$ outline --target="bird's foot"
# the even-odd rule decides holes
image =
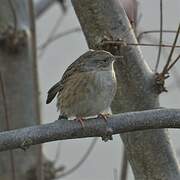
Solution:
[[[80,123],[82,128],[86,127],[85,126],[84,122],[84,118],[80,117],[76,117],[75,121],[79,122]]]
[[[107,127],[106,129],[106,133],[102,136],[102,140],[106,142],[109,140],[113,140],[112,133],[113,135],[113,130],[111,128]],[[106,122],[106,125],[108,121],[108,117],[111,115],[108,113],[105,114],[101,113],[96,117],[101,118]]]
[[[107,123],[107,118],[111,115],[108,113],[104,114],[102,113],[101,113],[96,117],[101,118]]]

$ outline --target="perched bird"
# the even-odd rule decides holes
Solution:
[[[106,111],[110,106],[115,94],[117,82],[116,81],[113,65],[115,58],[113,55],[106,51],[102,50],[89,50],[81,56],[75,61],[70,65],[64,73],[61,80],[54,85],[48,92],[48,95],[46,103],[50,103],[57,94],[57,107],[61,114],[59,115],[62,117],[76,117],[76,119],[82,123],[83,118],[86,117],[106,114]]]

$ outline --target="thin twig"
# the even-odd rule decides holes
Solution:
[[[158,51],[157,59],[155,68],[155,72],[156,74],[160,61],[162,47],[161,44],[162,44],[163,32],[162,33],[163,29],[163,2],[164,1],[160,0],[160,30],[159,45],[160,45]]]
[[[56,0],[60,5],[64,13],[66,13],[67,9],[67,6],[65,2],[67,1],[65,0]]]
[[[47,39],[46,39],[45,43],[42,44],[49,44],[49,42],[51,42],[54,35],[54,33],[55,35],[57,31],[65,16],[65,14],[64,14],[60,16],[57,20],[53,28],[50,32]],[[44,53],[46,47],[42,48],[41,47],[41,51],[39,56],[41,57]]]
[[[62,165],[57,168],[55,168],[54,173],[55,174],[61,172],[65,170],[65,166]],[[55,165],[55,164],[54,163],[54,165]]]
[[[16,10],[15,10],[13,2],[15,0],[8,0],[8,2],[10,6],[13,16],[14,22],[14,29],[16,33],[17,29],[17,25],[18,21],[17,23],[17,17]]]
[[[53,36],[57,31],[63,20],[65,16],[66,15],[61,15],[57,20],[53,28],[50,32],[46,41],[48,41],[46,42],[50,41]]]
[[[171,60],[174,50],[175,49],[178,38],[180,31],[180,25],[179,23],[178,29],[176,33],[175,39],[174,40],[173,45],[168,58],[166,64],[163,69],[162,73],[160,74],[164,74],[163,75],[169,72],[167,70]]]
[[[168,71],[174,66],[179,59],[180,57],[179,58],[180,55],[178,55],[176,59],[170,64],[167,70]],[[163,52],[165,53],[164,57],[167,57],[168,56],[168,52],[166,51]],[[156,42],[156,40],[155,39],[151,40],[153,39],[147,39],[152,42]],[[177,34],[177,31],[173,31],[176,32]]]
[[[5,92],[5,87],[2,74],[0,71],[0,83],[2,95],[2,98],[4,110],[5,115],[6,129],[9,130],[10,130],[10,125],[8,113],[7,102],[5,93],[6,91]],[[8,151],[10,152],[10,158],[12,173],[12,180],[16,180],[16,175],[15,171],[16,173],[15,168],[15,163],[14,154],[12,150]]]
[[[48,11],[50,7],[56,3],[56,0],[37,0],[39,1],[34,1],[35,13],[36,18],[38,18],[42,17],[43,14],[47,12],[47,9]]]
[[[43,157],[42,148],[42,144],[41,144],[37,146],[37,152],[38,150],[37,155],[38,153],[37,161],[37,165],[39,165],[35,167],[37,167],[36,170],[37,180],[44,180],[45,179],[44,175],[44,171],[43,164],[44,164]]]
[[[60,38],[61,38],[68,35],[72,33],[75,33],[81,31],[81,28],[77,27],[70,29],[60,33],[56,34],[53,36],[52,37],[49,41],[47,41],[41,45],[40,45],[39,49],[41,50],[45,48],[51,44],[53,42],[59,39]]]
[[[117,168],[114,168],[113,170],[113,174],[114,180],[118,180],[118,172]]]
[[[143,43],[127,43],[120,40],[121,41],[111,40],[105,40],[101,43],[104,45],[105,44],[120,45],[124,45],[135,46],[148,46],[149,47],[150,46],[154,47],[158,47],[161,45],[157,44],[153,44],[147,43],[149,44]],[[173,45],[165,44],[161,44],[162,48],[163,47],[171,48],[174,47]],[[180,46],[178,45],[176,46],[175,47],[176,48],[180,48]]]
[[[139,40],[141,40],[144,35],[147,34],[160,33],[160,31],[158,30],[151,30],[147,31],[144,31],[140,33],[139,34],[137,38]],[[173,34],[177,32],[176,30],[162,30],[163,33],[173,33]]]
[[[58,40],[58,39],[70,34],[73,33],[81,31],[81,28],[77,27],[78,28],[75,28],[62,32],[55,35],[47,42],[47,41],[40,46],[39,48],[40,50],[45,48],[51,43],[54,41]]]
[[[167,72],[173,67],[180,58],[180,53],[175,60],[171,63],[167,69]]]
[[[91,143],[88,149],[79,162],[73,167],[69,170],[61,174],[56,176],[56,179],[61,178],[65,176],[69,175],[79,168],[85,161],[89,156],[95,146],[96,142],[97,142],[98,138],[94,138]]]
[[[56,166],[57,161],[60,159],[61,149],[61,142],[58,142],[58,143],[55,156],[54,161],[53,161]]]
[[[179,76],[175,68],[174,68],[172,72],[173,73],[175,77],[176,85],[177,85],[179,90],[180,90],[180,85],[179,87],[180,83],[180,79],[177,79],[177,75],[179,78]],[[174,65],[178,60],[178,58],[180,55],[178,56],[177,57],[169,67],[168,70],[169,71]],[[169,54],[168,51],[164,50],[162,55],[163,55],[165,59],[168,55]],[[169,86],[172,90],[173,87],[170,85]]]
[[[128,161],[126,151],[124,147],[123,150],[123,157],[121,165],[120,180],[127,180],[128,168]]]

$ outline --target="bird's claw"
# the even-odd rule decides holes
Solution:
[[[107,124],[107,118],[111,115],[109,113],[105,114],[100,113],[98,116],[98,118],[102,118]]]
[[[75,121],[76,121],[80,123],[82,128],[84,128],[85,127],[84,120],[82,117],[76,117]]]

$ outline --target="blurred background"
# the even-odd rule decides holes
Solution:
[[[59,114],[56,109],[56,101],[47,106],[45,103],[48,89],[58,81],[67,67],[70,64],[88,49],[83,33],[79,30],[80,26],[70,1],[67,0],[67,9],[65,14],[59,4],[55,3],[42,15],[36,20],[38,51],[38,66],[40,90],[41,111],[42,119],[42,123],[47,123],[56,120]],[[99,139],[86,160],[76,171],[61,178],[67,180],[93,180],[100,180],[119,179],[121,168],[123,148],[119,135],[113,136],[113,141],[103,142]],[[89,147],[93,139],[88,137],[87,139],[59,141],[43,144],[43,151],[49,159],[56,162],[56,167],[63,166],[65,167],[64,172],[73,167],[81,160]],[[137,31],[138,33],[151,30],[159,30],[160,22],[160,2],[156,0],[147,1],[149,0],[138,1],[138,22],[139,20]],[[180,71],[179,73],[180,63],[177,63],[170,73],[170,78],[165,82],[169,93],[161,93],[160,98],[161,106],[171,108],[180,108]],[[176,30],[180,21],[180,0],[163,0],[163,17],[164,21],[163,29],[168,30]],[[154,69],[158,52],[158,47],[143,47],[142,45],[141,49],[146,60],[152,69]],[[174,129],[175,130],[169,130],[171,139],[178,156],[180,156],[180,132]],[[158,44],[159,40],[159,34],[152,33],[154,34],[143,35],[141,42]],[[163,48],[160,61],[159,71],[161,70],[167,59],[170,48]],[[175,34],[171,33],[163,33],[163,40],[164,44],[172,44]],[[42,46],[53,34],[58,34],[63,35],[51,43],[48,43],[48,46],[42,48]],[[128,179],[133,180],[133,176],[130,168],[128,168]],[[180,51],[180,50],[178,47],[174,54],[176,58]],[[73,32],[65,36],[63,32],[69,32],[69,30]],[[52,32],[55,26],[57,27],[56,32]]]

